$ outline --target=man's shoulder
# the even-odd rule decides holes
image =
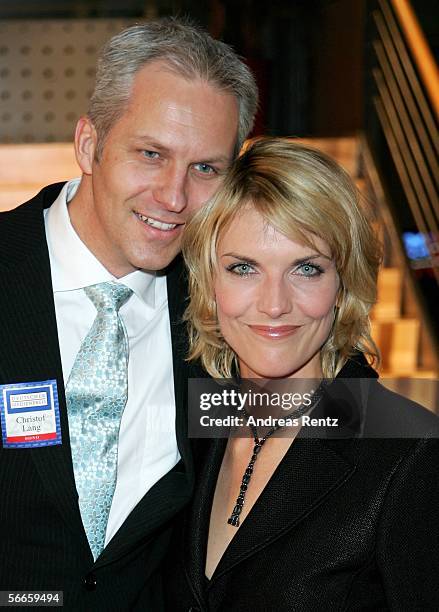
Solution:
[[[58,182],[44,187],[34,196],[29,200],[10,210],[0,212],[0,223],[4,223],[13,222],[31,214],[35,210],[42,210],[51,206],[51,205],[58,196],[65,182]]]
[[[44,188],[30,200],[11,210],[0,213],[0,263],[8,266],[21,261],[30,253],[34,253],[36,249],[45,247],[45,234],[43,210],[51,206],[61,191],[64,183],[55,183]]]

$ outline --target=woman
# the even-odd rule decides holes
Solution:
[[[433,519],[439,500],[437,483],[438,451],[436,417],[380,386],[370,364],[378,355],[369,333],[369,311],[375,300],[380,248],[359,204],[356,189],[347,174],[326,155],[287,140],[269,138],[255,141],[234,164],[219,193],[192,221],[185,231],[184,252],[189,269],[190,301],[187,312],[191,343],[190,359],[198,359],[213,378],[325,380],[311,400],[311,413],[340,421],[337,436],[324,427],[316,433],[300,425],[276,438],[273,427],[261,431],[249,427],[251,435],[199,444],[196,457],[198,480],[195,496],[175,543],[168,573],[168,609],[173,610],[245,611],[294,610],[410,610],[439,609],[438,574],[438,521]]]

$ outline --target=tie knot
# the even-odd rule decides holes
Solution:
[[[132,295],[133,291],[124,285],[113,281],[109,281],[84,288],[85,293],[95,306],[98,311],[108,311],[117,312],[120,308],[128,299]]]

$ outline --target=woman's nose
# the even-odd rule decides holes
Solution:
[[[268,278],[265,282],[260,285],[257,307],[259,311],[274,319],[291,312],[293,306],[291,288],[283,278]]]

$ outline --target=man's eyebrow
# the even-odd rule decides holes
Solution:
[[[160,152],[168,153],[172,150],[165,145],[155,140],[147,135],[141,135],[134,137],[134,141],[138,143],[142,143],[149,149],[156,150]],[[218,163],[222,164],[231,165],[232,159],[227,156],[223,155],[219,155],[217,156],[211,156],[197,160],[193,163],[219,164]]]
[[[133,138],[133,140],[139,143],[144,143],[148,148],[155,149],[166,152],[170,150],[167,146],[154,140],[154,138],[150,137],[147,135],[138,135]]]

